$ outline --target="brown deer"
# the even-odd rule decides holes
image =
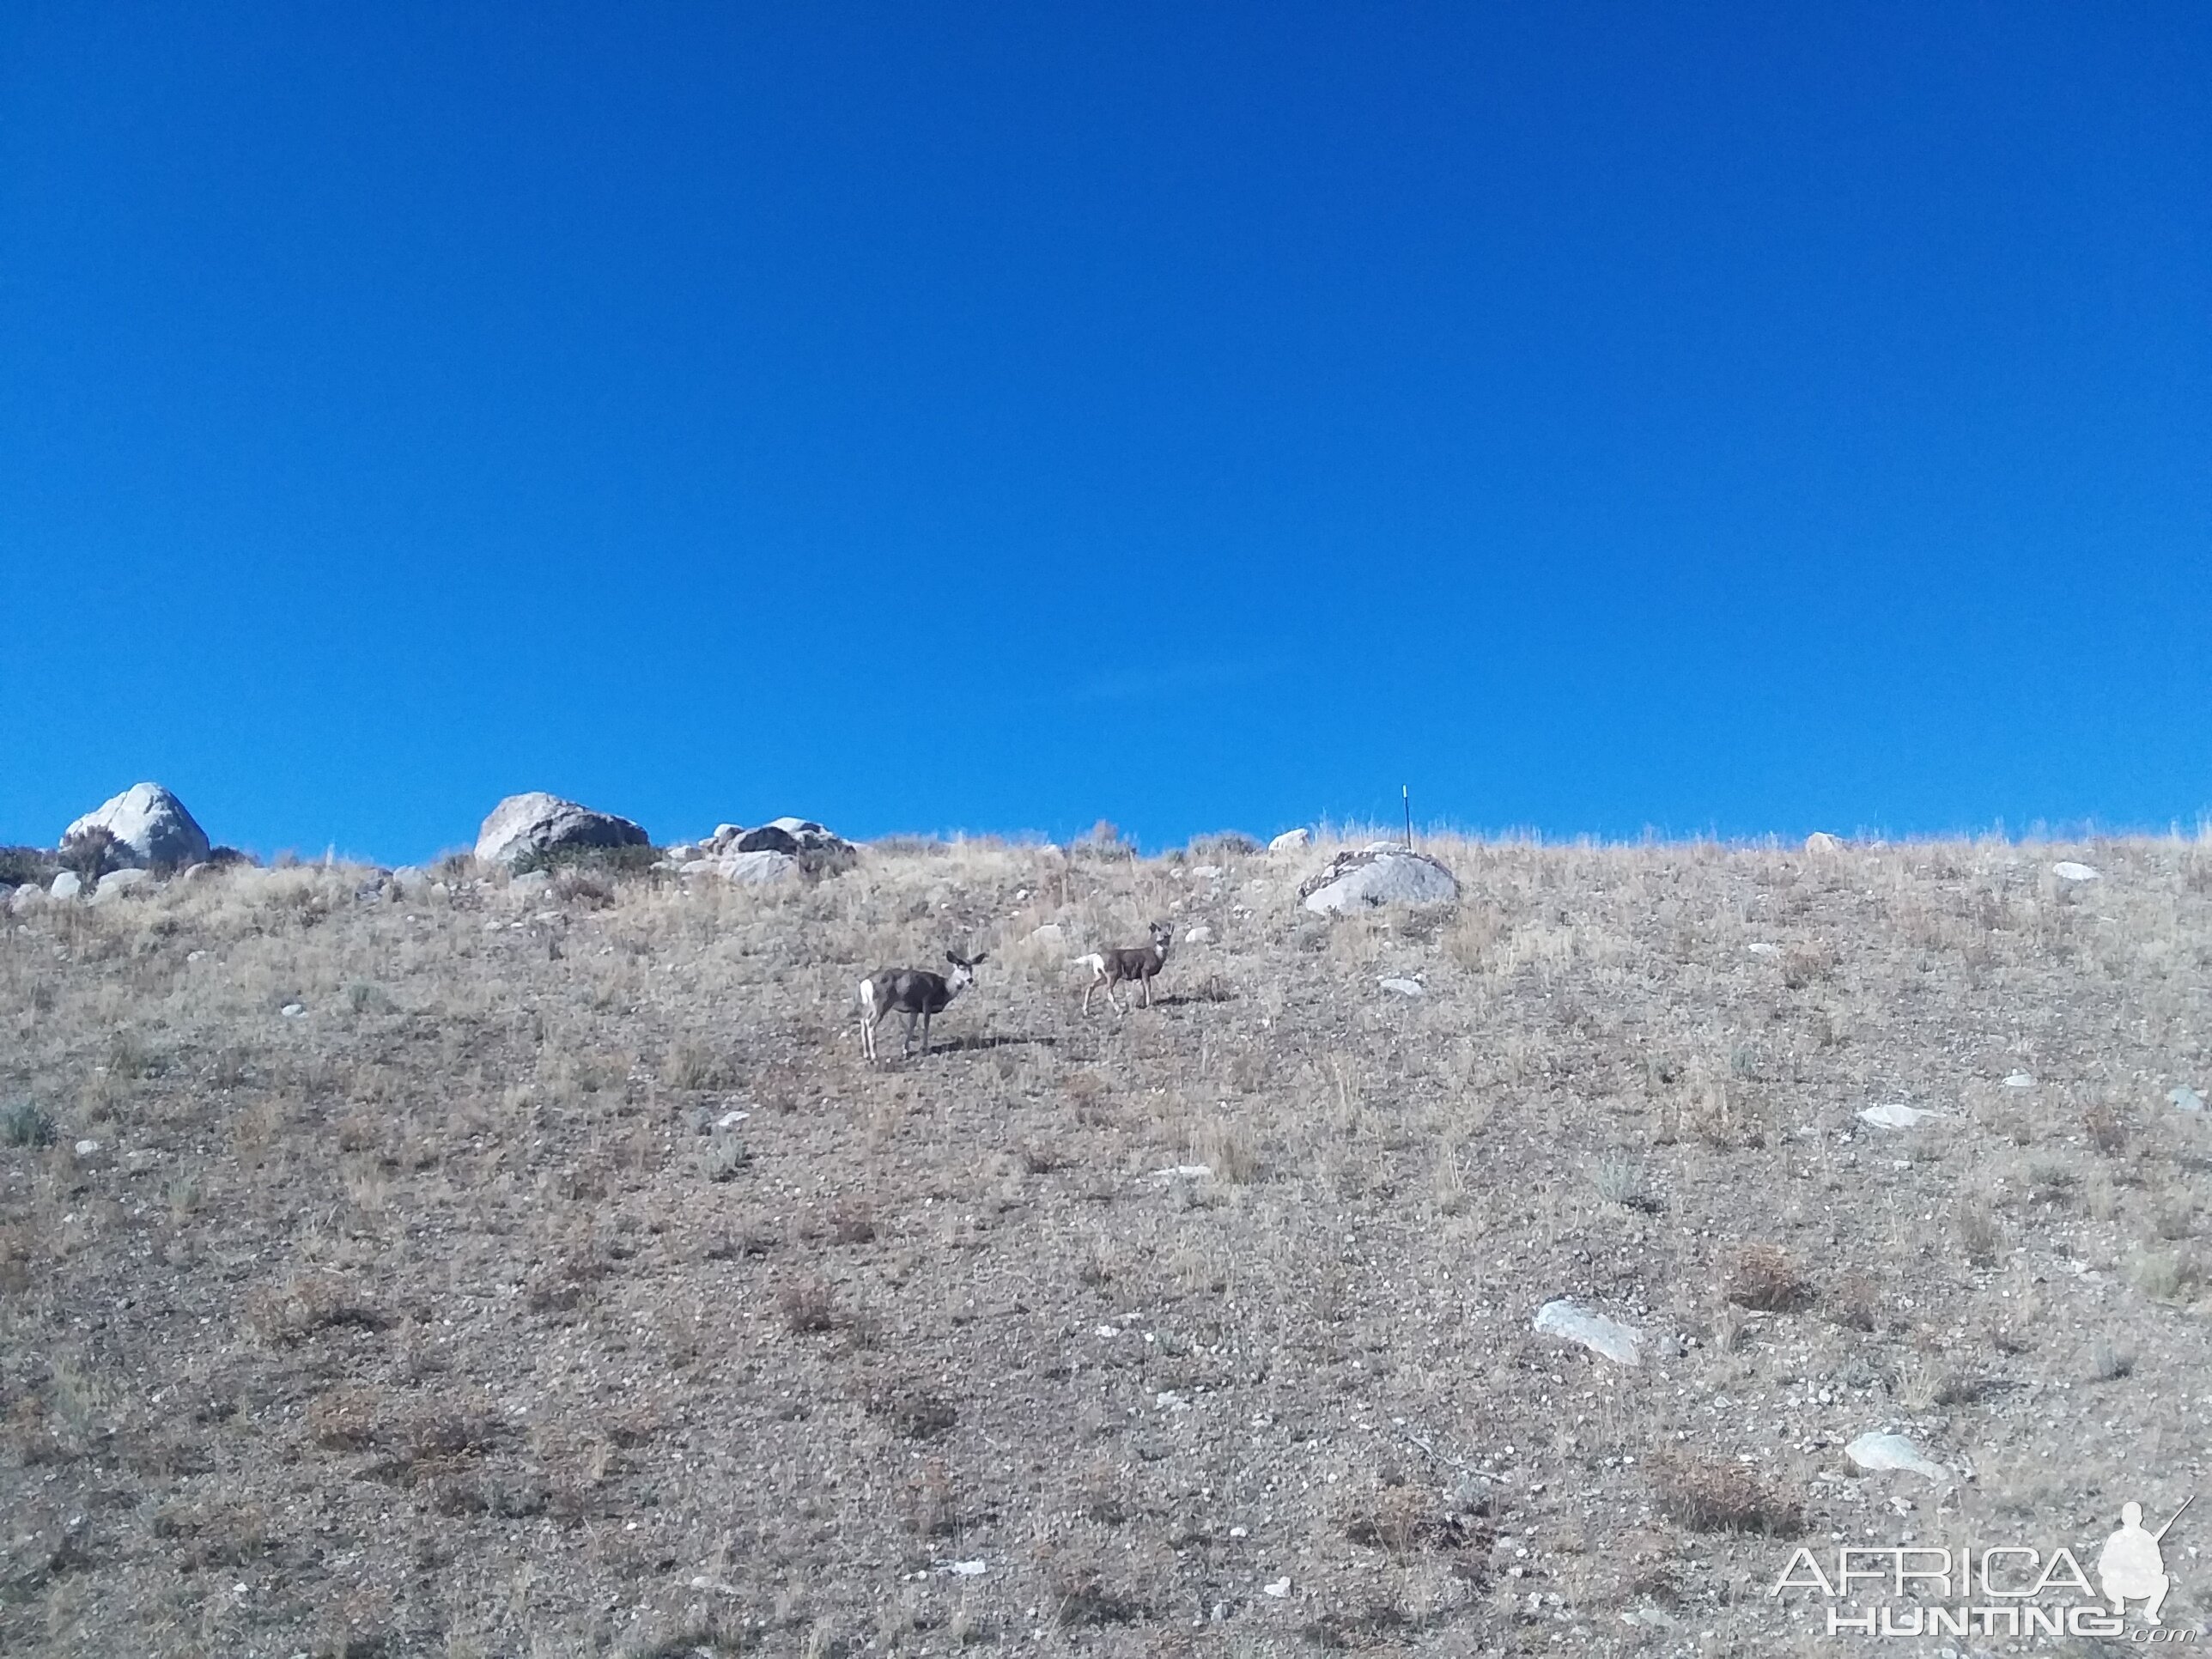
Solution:
[[[948,951],[947,958],[955,965],[949,975],[910,969],[880,968],[865,977],[859,983],[863,1054],[867,1061],[877,1060],[875,1030],[885,1016],[895,1012],[906,1015],[906,1033],[901,1057],[910,1054],[917,1018],[921,1024],[923,1057],[929,1050],[930,1021],[936,1013],[944,1012],[961,991],[974,982],[975,968],[986,959],[988,952],[979,952],[971,958]]]
[[[1117,1014],[1127,1012],[1114,994],[1114,985],[1128,981],[1139,983],[1146,1007],[1153,1006],[1150,988],[1152,979],[1165,967],[1172,941],[1172,930],[1166,923],[1156,922],[1150,925],[1151,943],[1146,946],[1112,949],[1075,958],[1075,964],[1091,969],[1093,976],[1085,990],[1083,1011],[1087,1016],[1092,994],[1103,986]]]

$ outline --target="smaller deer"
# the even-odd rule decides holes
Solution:
[[[1117,1014],[1127,1012],[1115,997],[1113,986],[1124,981],[1139,982],[1146,1007],[1152,1007],[1151,981],[1164,968],[1171,947],[1172,930],[1167,923],[1155,922],[1150,925],[1151,943],[1145,946],[1108,950],[1074,959],[1077,965],[1090,968],[1093,977],[1084,991],[1083,1011],[1087,1016],[1092,994],[1103,986]]]
[[[895,1012],[906,1016],[906,1033],[901,1057],[910,1054],[917,1018],[921,1024],[923,1057],[928,1054],[930,1022],[934,1014],[944,1012],[962,990],[975,982],[975,969],[986,959],[988,952],[979,952],[971,958],[948,951],[947,958],[954,966],[950,975],[910,969],[881,968],[864,977],[859,985],[864,1058],[872,1062],[877,1060],[876,1028],[885,1016]]]

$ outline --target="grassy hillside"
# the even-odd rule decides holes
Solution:
[[[1435,842],[1466,889],[1454,909],[1322,921],[1297,909],[1295,886],[1328,851],[1158,860],[984,843],[871,849],[852,874],[768,891],[569,874],[532,893],[458,866],[404,892],[356,868],[233,872],[100,908],[46,906],[0,927],[0,1651],[94,1654],[1101,1653],[1831,1651],[1816,1607],[1767,1595],[1795,1542],[2051,1539],[2091,1559],[2129,1498],[2160,1516],[2211,1483],[2205,1118],[2168,1103],[2177,1083],[2212,1090],[2212,845],[2136,840],[2069,848],[1934,843],[1817,855],[1692,845],[1598,849]],[[860,971],[989,950],[927,1061],[861,1064],[850,1012]],[[1079,951],[1139,940],[1156,916],[1212,936],[1177,950],[1155,1009],[1079,1017]],[[1644,1364],[1625,1368],[1531,1330],[1537,1307],[1566,1295],[1645,1332]],[[1902,1431],[1960,1480],[1856,1471],[1841,1448],[1869,1429]],[[2170,1625],[2212,1607],[2212,1565],[2175,1535]],[[1938,1114],[1901,1133],[1855,1116],[1887,1101]],[[2070,856],[2104,872],[2076,886],[2049,872]]]

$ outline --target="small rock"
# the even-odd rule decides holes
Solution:
[[[1065,945],[1065,933],[1060,923],[1047,922],[1035,928],[1029,936],[1030,941],[1042,947],[1058,948]]]
[[[1312,836],[1310,830],[1302,827],[1285,831],[1272,839],[1268,844],[1268,851],[1273,852],[1293,851],[1304,848],[1311,843]]]
[[[1761,941],[1753,943],[1747,947],[1750,953],[1761,956],[1773,956],[1781,954],[1781,945],[1771,942]]]
[[[2051,868],[2053,874],[2068,882],[2084,882],[2100,879],[2100,872],[2094,867],[2082,863],[2070,860],[2063,860],[2053,864]]]
[[[1155,1404],[1157,1408],[1164,1411],[1181,1409],[1186,1404],[1180,1394],[1170,1390],[1161,1390],[1155,1396]]]
[[[551,877],[545,871],[533,871],[513,878],[508,884],[508,892],[518,898],[526,899],[545,891],[551,884]]]
[[[1814,832],[1808,836],[1804,843],[1804,850],[1808,854],[1830,856],[1839,854],[1844,850],[1844,844],[1839,837],[1826,832]]]
[[[1286,1576],[1280,1579],[1265,1583],[1261,1586],[1263,1594],[1274,1598],[1286,1598],[1291,1592],[1291,1579]]]
[[[1891,1129],[1904,1130],[1913,1128],[1923,1121],[1937,1115],[1935,1112],[1900,1103],[1884,1103],[1862,1109],[1856,1115],[1863,1121],[1875,1126]]]
[[[1402,996],[1418,998],[1425,996],[1425,988],[1415,980],[1399,977],[1382,977],[1378,982],[1381,988]]]
[[[1221,867],[1212,864],[1201,864],[1191,867],[1188,872],[1189,878],[1194,880],[1218,880],[1223,873]]]
[[[749,1118],[750,1115],[748,1111],[741,1109],[733,1109],[725,1112],[715,1124],[715,1127],[726,1129]]]
[[[51,897],[58,900],[72,900],[79,896],[82,889],[82,881],[74,871],[63,870],[55,875],[48,890]]]
[[[1201,923],[1189,928],[1182,936],[1185,944],[1200,944],[1210,942],[1215,936],[1210,925]]]
[[[91,902],[96,905],[114,902],[133,892],[150,889],[156,880],[150,870],[134,866],[111,871],[100,879],[94,890]]]
[[[1168,1179],[1204,1179],[1212,1177],[1214,1172],[1209,1165],[1200,1164],[1169,1167],[1154,1172],[1157,1177]]]
[[[2002,1080],[2002,1086],[2015,1090],[2029,1088],[2034,1086],[2036,1079],[2027,1073],[2016,1071],[2007,1075]]]
[[[2185,1085],[2177,1086],[2169,1091],[2168,1100],[2179,1110],[2189,1113],[2198,1113],[2203,1111],[2204,1101],[2203,1097],[2194,1087]]]
[[[1933,1481],[1942,1482],[1951,1479],[1950,1471],[1924,1456],[1909,1439],[1893,1433],[1869,1432],[1851,1441],[1845,1449],[1847,1457],[1857,1467],[1873,1471],[1902,1470],[1921,1474]]]
[[[947,1570],[952,1576],[967,1577],[981,1577],[987,1571],[987,1563],[981,1559],[953,1562]]]
[[[1568,1299],[1556,1299],[1544,1304],[1534,1318],[1534,1328],[1537,1333],[1564,1337],[1615,1362],[1632,1367],[1640,1364],[1639,1352],[1642,1334],[1632,1328],[1581,1308]]]
[[[9,900],[8,909],[11,915],[21,916],[48,900],[48,895],[46,890],[31,882],[16,888]]]
[[[303,1004],[295,1001],[283,1006],[279,1012],[281,1016],[289,1018],[303,1018],[307,1012]]]
[[[80,1158],[89,1158],[97,1155],[100,1150],[101,1143],[94,1138],[77,1140],[75,1146],[76,1155]]]

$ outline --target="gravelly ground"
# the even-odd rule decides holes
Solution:
[[[2026,1540],[2093,1557],[2129,1498],[2161,1517],[2206,1482],[2206,1124],[2167,1099],[2207,1075],[2212,846],[2179,840],[1851,848],[1839,857],[1690,845],[1605,849],[1435,842],[1467,890],[1449,911],[1325,921],[1297,911],[1294,889],[1327,852],[1149,860],[984,843],[871,851],[853,874],[766,893],[608,880],[528,895],[454,869],[450,891],[375,890],[362,869],[246,872],[110,906],[39,908],[0,933],[0,1095],[50,1115],[56,1143],[0,1149],[0,1650],[282,1655],[1055,1651],[1843,1652],[1815,1599],[1768,1594],[1795,1545]],[[860,969],[991,950],[927,1061],[861,1065],[848,1011]],[[1154,1010],[1079,1017],[1079,951],[1139,939],[1156,915],[1214,937],[1179,949]],[[1626,1370],[1531,1331],[1535,1309],[1564,1295],[1643,1329],[1645,1363]],[[2212,1514],[2168,1540],[2169,1626],[2195,1629],[2212,1596]],[[1869,1429],[1899,1431],[1960,1478],[1859,1473],[1841,1448]],[[1908,1133],[1868,1127],[1857,1110],[1899,1100],[1938,1114]],[[1959,1651],[2054,1650],[1997,1634],[1952,1644]],[[2070,856],[2104,873],[2072,885],[2049,871]]]

